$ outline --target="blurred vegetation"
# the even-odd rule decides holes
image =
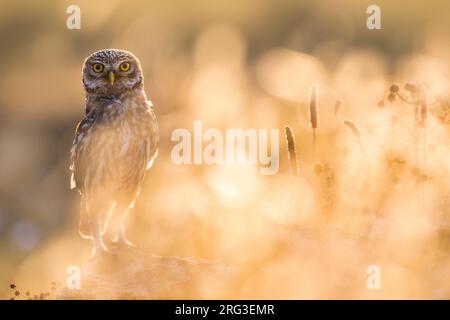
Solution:
[[[213,258],[229,257],[240,245],[238,239],[250,237],[244,247],[249,251],[265,231],[266,221],[248,230],[244,227],[268,209],[259,207],[254,201],[269,193],[272,177],[264,180],[241,168],[233,171],[211,167],[176,167],[170,163],[170,134],[175,127],[191,128],[193,119],[202,119],[210,127],[230,127],[283,128],[285,124],[294,125],[300,161],[311,162],[306,106],[309,86],[319,82],[322,130],[318,132],[322,145],[318,151],[320,159],[333,158],[334,146],[340,139],[331,111],[337,99],[343,102],[343,113],[363,125],[381,115],[366,110],[375,107],[392,82],[420,81],[425,83],[433,96],[447,98],[449,90],[450,32],[450,2],[444,0],[424,1],[376,1],[382,11],[382,30],[372,31],[366,29],[366,8],[374,1],[298,1],[248,0],[232,3],[228,0],[134,1],[4,1],[0,2],[0,181],[0,294],[8,295],[8,284],[18,279],[35,291],[64,276],[66,264],[84,260],[89,251],[76,232],[78,195],[69,190],[68,160],[75,127],[84,112],[84,96],[81,84],[81,69],[84,58],[93,51],[110,47],[130,50],[140,59],[144,69],[146,91],[155,106],[161,129],[160,155],[147,178],[144,191],[130,222],[136,240],[157,253],[201,256]],[[284,203],[278,210],[295,210],[288,193],[310,189],[302,185],[291,190],[280,180],[281,194],[275,194],[275,203]],[[67,30],[66,25],[66,6],[77,3],[81,8],[81,30]],[[280,176],[288,172],[288,157],[281,151]],[[290,265],[272,267],[271,273],[290,271]],[[429,140],[444,141],[445,134],[433,132]],[[230,227],[215,238],[211,238],[224,222]],[[448,200],[448,184],[441,186],[441,199]],[[259,260],[267,253],[258,247],[256,254]],[[448,217],[450,203],[440,209]],[[422,295],[422,287],[418,285],[412,294]],[[408,285],[404,290],[394,291],[400,296],[408,293]],[[311,291],[313,296],[323,297],[319,289]],[[405,285],[408,278],[395,269]],[[443,175],[448,174],[448,168],[442,164]],[[305,267],[319,278],[318,271]],[[269,217],[279,212],[276,207]]]

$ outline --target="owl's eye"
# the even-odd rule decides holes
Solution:
[[[121,63],[119,67],[120,69],[120,70],[125,72],[129,70],[130,68],[130,63],[126,62],[122,63]]]
[[[93,67],[93,71],[97,73],[102,72],[104,68],[104,66],[102,64],[98,63],[94,63],[92,69]]]

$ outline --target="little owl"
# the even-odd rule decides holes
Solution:
[[[106,49],[91,54],[85,61],[82,73],[83,83],[86,94],[85,102],[86,106],[84,117],[77,127],[71,153],[71,187],[77,189],[81,195],[79,230],[82,237],[93,239],[93,255],[98,251],[108,251],[103,240],[103,236],[109,224],[114,233],[114,240],[119,245],[131,245],[125,235],[125,220],[129,209],[133,207],[140,190],[146,172],[151,166],[156,155],[159,136],[157,122],[151,103],[147,98],[144,89],[142,72],[139,60],[131,52],[114,49]]]

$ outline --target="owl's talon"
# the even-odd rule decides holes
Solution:
[[[127,240],[120,239],[122,238],[120,237],[119,237],[113,241],[109,242],[109,243],[108,247],[112,255],[128,252],[140,252],[140,249],[133,243]]]
[[[127,240],[125,240],[121,241],[122,244],[132,248],[136,248],[136,245],[131,242]]]
[[[113,244],[111,248],[113,250],[130,249],[136,249],[137,247],[136,245],[128,241],[124,241],[120,240],[118,241],[113,241]]]

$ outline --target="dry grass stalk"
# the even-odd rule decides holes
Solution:
[[[311,88],[310,94],[309,113],[310,125],[313,131],[313,154],[315,158],[316,140],[316,130],[318,126],[318,92],[317,85],[313,84]]]
[[[413,104],[414,108],[414,133],[413,137],[414,143],[414,161],[417,166],[418,162],[418,137],[419,115],[419,109],[420,91],[418,86],[412,83],[409,83],[405,84],[405,90],[409,92],[411,99],[411,104]]]
[[[419,124],[423,129],[422,163],[421,166],[421,176],[425,176],[426,160],[426,154],[427,150],[426,145],[427,145],[426,138],[426,122],[428,111],[428,99],[426,89],[422,86],[420,89],[418,102],[420,109],[420,117]],[[420,183],[420,192],[421,196],[420,201],[421,208],[425,207],[424,206],[425,200],[425,189],[424,182],[421,178]]]
[[[295,142],[292,130],[289,126],[286,126],[285,129],[287,143],[290,171],[292,175],[298,176],[299,174],[299,168],[296,155]]]
[[[346,119],[342,121],[352,132],[354,136],[355,136],[357,140],[362,153],[364,154],[364,157],[366,155],[365,148],[361,133],[358,127],[352,120]]]
[[[426,123],[427,116],[428,110],[428,101],[427,94],[425,88],[422,87],[420,91],[419,101],[420,111],[420,122],[419,120],[420,126],[424,127]]]
[[[335,102],[334,109],[334,115],[337,116],[340,110],[342,103],[340,100],[338,100]]]

